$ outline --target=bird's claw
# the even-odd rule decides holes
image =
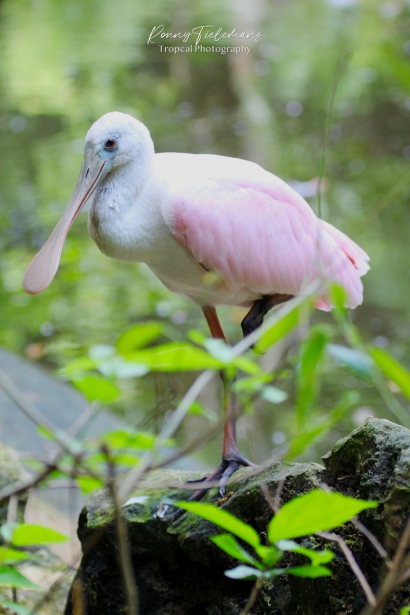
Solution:
[[[226,496],[226,486],[231,475],[241,466],[248,466],[256,467],[256,465],[243,457],[238,453],[235,454],[234,459],[223,459],[219,467],[212,473],[208,476],[198,480],[186,481],[192,483],[211,483],[209,487],[204,486],[200,488],[192,494],[188,501],[198,501],[202,499],[209,489],[210,489],[214,486],[212,483],[219,480],[219,492],[222,498],[216,503],[225,503],[231,496],[232,492]],[[169,525],[180,518],[186,511],[183,509],[178,509],[169,521]]]

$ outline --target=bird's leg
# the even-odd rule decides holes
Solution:
[[[212,473],[203,479],[190,481],[194,483],[199,482],[203,483],[203,487],[194,492],[188,501],[195,501],[200,500],[211,487],[205,485],[219,480],[219,490],[222,497],[225,495],[226,485],[230,476],[241,466],[251,466],[255,467],[256,465],[242,456],[237,449],[236,436],[235,394],[232,390],[232,385],[236,378],[235,376],[228,376],[227,372],[222,371],[220,373],[223,385],[223,397],[225,418],[222,461],[219,467]],[[206,306],[203,311],[211,332],[213,338],[218,339],[222,339],[228,344],[227,340],[214,307]],[[186,512],[180,508],[171,519],[171,523],[181,517]]]
[[[276,293],[275,295],[265,295],[260,299],[255,302],[250,310],[243,320],[241,324],[244,337],[251,333],[260,326],[262,325],[264,317],[270,309],[291,299],[293,295]]]
[[[227,372],[220,372],[223,385],[223,396],[225,420],[223,443],[223,453],[221,466],[218,470],[222,471],[220,486],[220,493],[224,497],[227,480],[238,469],[240,465],[249,466],[256,465],[242,457],[238,450],[236,440],[235,395],[231,387],[237,376],[229,377]],[[218,339],[222,339],[228,344],[227,340],[221,325],[215,308],[210,306],[205,306],[203,311],[213,338]]]

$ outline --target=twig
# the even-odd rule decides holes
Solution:
[[[7,510],[7,519],[6,519],[8,524],[13,524],[16,522],[18,509],[18,498],[16,495],[12,495],[9,500]]]
[[[38,410],[31,402],[30,403],[4,371],[0,369],[0,386],[7,394],[20,408],[26,415],[31,420],[37,425],[50,432],[51,432],[62,447],[69,452],[66,442],[59,435],[54,433],[55,428],[51,422],[47,419],[40,410]]]
[[[408,186],[409,182],[410,171],[406,171],[405,173],[398,182],[396,182],[394,186],[387,195],[384,196],[376,207],[372,209],[371,213],[367,216],[365,220],[361,222],[360,226],[355,233],[356,237],[366,230],[369,226],[370,222],[382,212],[393,200],[401,191],[405,186]]]
[[[366,596],[368,604],[373,606],[376,605],[376,598],[365,576],[356,561],[351,551],[344,540],[338,535],[325,532],[318,532],[315,534],[329,541],[336,542],[339,546],[345,557],[350,567],[360,584]]]
[[[30,615],[34,615],[40,611],[46,603],[50,600],[52,596],[58,589],[63,582],[65,578],[72,572],[76,570],[76,567],[68,565],[66,569],[60,576],[52,585],[48,590],[35,604],[31,609]],[[79,612],[78,615],[85,615]],[[73,615],[77,615],[75,611]]]
[[[281,499],[284,487],[285,482],[282,478],[278,483],[272,507],[275,513],[279,511],[281,504]]]
[[[65,446],[63,446],[56,456],[53,462],[47,463],[41,472],[30,480],[22,484],[7,485],[0,490],[0,501],[1,501],[14,495],[17,496],[35,487],[49,476],[52,472],[58,468],[59,461],[66,450]],[[92,417],[96,411],[97,407],[92,404],[86,410],[70,427],[66,433],[69,437],[74,438],[77,434],[86,424]],[[1,381],[1,369],[0,372],[0,386],[3,388]],[[77,455],[77,460],[79,463],[81,456]]]
[[[408,547],[410,539],[410,516],[401,537],[389,570],[377,594],[376,604],[372,608],[366,607],[359,615],[381,615],[382,612],[387,599],[391,592],[401,584],[402,579],[406,580],[410,575],[409,570],[402,574],[401,575],[400,568],[403,562],[406,550]]]
[[[334,103],[337,89],[343,74],[352,55],[352,50],[348,49],[344,50],[340,58],[334,75],[327,113],[324,138],[319,163],[317,194],[318,204],[318,217],[321,218],[321,190],[324,172],[326,151],[327,151],[329,140]]]
[[[410,567],[407,567],[407,568],[403,574],[399,577],[393,587],[393,589],[395,589],[406,582],[410,577]]]
[[[373,533],[360,522],[357,518],[352,518],[351,522],[371,543],[382,558],[386,561],[386,565],[390,566],[390,562],[387,561],[388,557],[387,552],[379,541]]]
[[[20,408],[26,415],[31,420],[37,425],[47,431],[51,432],[56,440],[63,449],[70,454],[73,455],[71,450],[64,437],[57,432],[55,427],[41,411],[25,397],[14,383],[4,371],[0,369],[0,386],[6,393]],[[81,416],[74,424],[76,432],[83,426],[83,420]],[[88,421],[91,410],[87,407],[86,416],[86,422]],[[66,435],[71,435],[69,430]],[[76,424],[80,425],[78,428]]]
[[[145,454],[141,461],[128,475],[120,487],[118,496],[120,504],[125,502],[134,490],[142,476],[148,469],[154,460],[157,450],[166,443],[166,441],[172,437],[189,411],[190,407],[204,387],[211,381],[215,374],[213,371],[207,370],[198,377],[187,392],[174,412],[170,420],[165,426],[157,438],[153,449]]]
[[[281,497],[284,485],[284,481],[282,478],[278,483],[275,493],[274,497],[270,494],[265,484],[261,484],[260,487],[263,494],[272,511],[276,514],[280,510]]]
[[[241,612],[240,615],[247,615],[250,611],[256,601],[258,595],[264,583],[264,580],[260,579],[258,579],[255,583],[253,587],[248,601],[244,608]]]
[[[83,584],[80,578],[76,577],[74,580],[72,586],[72,597],[73,615],[86,615],[86,611],[84,597]]]
[[[119,554],[120,566],[124,584],[127,602],[127,615],[139,615],[138,596],[138,589],[135,581],[130,553],[128,539],[128,529],[127,524],[123,516],[115,482],[115,465],[112,460],[107,445],[102,445],[101,450],[106,456],[108,464],[108,473],[107,486],[110,493],[114,508],[114,513],[119,549]]]

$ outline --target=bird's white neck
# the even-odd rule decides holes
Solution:
[[[162,242],[164,233],[169,236],[169,231],[164,223],[160,208],[162,189],[162,183],[155,180],[154,165],[154,149],[151,140],[151,146],[131,161],[119,166],[108,174],[92,201],[89,213],[88,229],[91,236],[104,254],[113,258],[129,261],[149,262],[155,255],[158,245]]]

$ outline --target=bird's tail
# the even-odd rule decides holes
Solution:
[[[347,259],[338,260],[337,267],[331,266],[334,281],[341,284],[344,288],[347,294],[347,307],[354,308],[361,304],[363,299],[363,286],[360,279],[370,268],[368,262],[370,259],[366,252],[347,236],[324,220],[320,220],[321,228],[338,246],[351,264],[347,263],[348,266],[343,266]],[[331,303],[327,297],[321,297],[315,304],[316,308],[327,310],[331,309]]]

